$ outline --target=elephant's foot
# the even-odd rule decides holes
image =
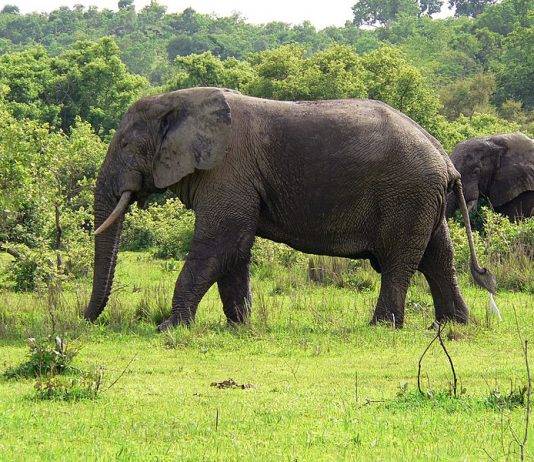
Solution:
[[[449,304],[444,304],[440,303],[435,306],[435,313],[436,323],[452,322],[462,324],[468,324],[469,313],[466,305],[458,290],[457,286],[454,286],[454,301],[449,302]]]
[[[173,321],[172,316],[157,326],[157,331],[159,332],[163,332],[175,326],[177,323]]]
[[[230,306],[232,307],[224,306],[223,308],[225,314],[227,318],[228,325],[244,325],[249,323],[251,312],[250,304],[247,303],[241,306]]]
[[[163,332],[174,327],[178,325],[183,325],[189,327],[194,319],[192,318],[184,319],[175,314],[171,314],[171,316],[156,327],[158,332]]]
[[[381,324],[385,325],[399,329],[403,328],[403,317],[390,311],[385,311],[376,309],[369,325],[374,325]]]

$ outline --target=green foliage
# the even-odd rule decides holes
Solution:
[[[73,359],[78,353],[79,349],[75,347],[71,347],[65,340],[60,337],[54,337],[50,336],[44,339],[29,338],[28,343],[29,351],[27,360],[16,367],[8,369],[4,372],[4,377],[11,379],[15,379],[39,377],[52,377],[57,375],[76,371],[71,365]]]
[[[480,14],[490,5],[496,3],[496,0],[449,0],[449,7],[452,8],[454,7],[456,16],[467,16],[474,17]]]
[[[6,89],[4,96],[7,108],[15,117],[35,119],[67,131],[74,125],[78,117],[89,122],[96,131],[105,135],[115,128],[126,109],[138,97],[148,84],[144,78],[130,74],[119,56],[119,48],[111,37],[106,37],[96,42],[84,41],[76,42],[73,49],[64,52],[53,58],[42,47],[5,55],[0,57],[0,85],[4,85]]]
[[[433,94],[420,71],[415,67],[409,64],[405,54],[397,48],[387,46],[378,50],[372,51],[363,57],[363,65],[368,72],[366,79],[369,98],[380,100],[385,102],[409,116],[433,133],[437,128],[438,121],[437,114],[440,104],[438,98]]]
[[[495,91],[496,87],[494,75],[481,73],[469,78],[455,82],[445,87],[441,93],[441,100],[444,106],[441,112],[451,121],[462,115],[470,117],[475,113],[483,113],[490,114],[494,111],[490,104],[490,98]]]
[[[238,60],[234,58],[229,58],[223,61],[208,51],[202,54],[197,55],[193,54],[185,57],[176,57],[174,64],[174,69],[176,73],[165,86],[169,90],[201,86],[216,86],[240,90],[244,88],[254,79],[255,75],[253,70],[248,62]]]
[[[160,258],[169,258],[184,259],[188,251],[193,234],[194,224],[194,216],[192,212],[187,210],[178,199],[169,199],[162,205],[151,205],[146,211],[133,206],[125,221],[122,236],[122,248],[129,250],[137,250],[153,248],[154,255]]]
[[[497,387],[491,390],[486,400],[486,403],[489,407],[501,410],[504,409],[513,409],[519,407],[525,407],[527,400],[528,385],[519,385],[514,388],[511,382],[509,392],[505,392]]]
[[[421,2],[421,7],[416,0],[358,0],[356,4],[352,7],[354,17],[352,22],[357,25],[373,25],[377,24],[387,25],[396,19],[401,16],[416,16],[424,12],[431,14],[440,10],[441,2],[437,1],[427,1]]]
[[[496,73],[498,86],[496,94],[496,98],[497,103],[501,103],[510,98],[520,100],[527,109],[534,109],[534,79],[532,79],[534,66],[534,4],[525,25],[516,24],[514,29],[503,41],[503,52],[498,63],[494,65]]]
[[[457,144],[472,137],[488,135],[499,133],[513,132],[519,130],[519,124],[502,119],[495,115],[487,114],[475,113],[470,117],[461,115],[455,120],[446,126],[444,133],[440,138],[441,143],[446,150],[451,152]]]
[[[474,230],[473,234],[477,256],[483,265],[489,268],[495,273],[499,289],[534,293],[534,268],[532,264],[534,257],[534,219],[525,220],[518,223],[512,223],[505,217],[488,209],[483,207],[481,212],[483,223],[483,236]],[[449,228],[454,248],[456,268],[461,272],[469,272],[469,246],[463,225],[453,220],[449,220]]]
[[[364,97],[366,93],[363,77],[364,71],[360,58],[349,46],[334,45],[307,58],[305,48],[297,45],[288,45],[280,48],[259,53],[249,58],[257,77],[243,90],[253,95],[275,99],[290,100],[304,99],[308,100],[359,97]]]
[[[284,244],[276,243],[275,242],[257,237],[252,250],[252,263],[253,267],[269,266],[287,268],[294,266],[304,267],[306,260],[305,255],[295,250]]]
[[[93,372],[89,372],[77,377],[66,377],[54,376],[37,380],[34,386],[35,392],[34,398],[38,400],[76,401],[87,399],[94,399],[98,397],[103,377],[102,369],[98,369]]]
[[[90,225],[92,221],[92,190],[97,170],[103,158],[106,146],[93,132],[89,124],[78,120],[68,136],[60,132],[51,132],[48,127],[37,122],[24,120],[18,121],[6,112],[0,122],[0,218],[0,242],[16,250],[20,256],[9,266],[9,274],[17,290],[31,290],[63,276],[81,277],[88,274],[92,255],[92,244],[89,234]],[[58,252],[63,263],[57,265]]]

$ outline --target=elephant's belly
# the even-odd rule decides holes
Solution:
[[[284,223],[283,225],[260,219],[257,229],[256,235],[276,242],[284,243],[297,250],[307,253],[353,258],[368,258],[373,252],[372,246],[366,239],[362,239],[356,231],[342,231],[332,232],[331,226],[325,227],[320,225]]]

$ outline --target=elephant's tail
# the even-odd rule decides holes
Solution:
[[[487,269],[479,266],[476,254],[467,206],[464,197],[462,184],[460,179],[455,179],[453,187],[457,202],[461,211],[468,239],[469,244],[471,261],[470,264],[471,273],[476,283],[481,287],[486,289],[491,294],[495,294],[496,290],[496,280],[494,275]]]

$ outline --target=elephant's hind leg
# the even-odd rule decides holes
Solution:
[[[435,313],[436,321],[452,320],[461,323],[467,323],[468,319],[468,310],[460,292],[454,268],[452,243],[446,222],[444,220],[432,236],[426,249],[418,269],[423,273],[429,284],[435,308]]]
[[[390,324],[396,328],[402,328],[404,321],[404,308],[407,289],[412,276],[413,276],[417,262],[412,265],[404,265],[400,268],[398,267],[391,271],[387,265],[382,265],[381,288],[375,311],[371,320],[372,325],[382,322]]]
[[[217,281],[219,292],[223,305],[223,309],[229,323],[243,323],[247,321],[250,315],[252,303],[252,297],[250,287],[250,278],[249,274],[250,258],[246,258],[238,261],[231,270],[226,273]]]
[[[417,192],[406,190],[405,196],[399,194],[394,202],[387,195],[381,204],[381,215],[382,223],[376,235],[373,253],[376,257],[381,271],[381,284],[379,298],[370,324],[385,322],[396,328],[402,328],[404,321],[405,299],[410,280],[417,269],[425,250],[436,220],[435,208],[440,204],[436,199],[434,206],[428,199],[428,194],[422,195],[420,191]],[[399,210],[399,204],[405,204],[408,213]]]

